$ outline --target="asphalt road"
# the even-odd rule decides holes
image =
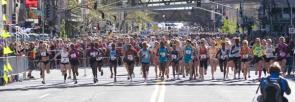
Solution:
[[[114,83],[112,79],[109,78],[109,70],[104,68],[105,75],[99,77],[99,82],[93,85],[91,70],[89,69],[86,70],[86,76],[84,76],[84,69],[80,69],[79,83],[75,85],[70,79],[67,83],[63,83],[63,78],[59,70],[52,70],[50,74],[47,77],[47,83],[44,85],[41,84],[41,79],[39,78],[32,80],[26,80],[22,82],[17,82],[4,86],[0,86],[0,102],[252,102],[252,99],[257,96],[255,93],[258,85],[257,81],[253,79],[247,81],[241,80],[229,80],[223,81],[221,72],[217,71],[216,76],[216,80],[211,80],[210,72],[205,78],[205,81],[194,80],[189,82],[188,78],[183,78],[180,80],[175,80],[169,79],[164,81],[156,80],[153,73],[151,73],[148,82],[144,82],[141,77],[139,68],[136,68],[135,73],[135,78],[133,82],[127,81],[126,72],[124,68],[119,68],[118,82]],[[289,102],[295,102],[294,93],[287,97],[289,98]],[[295,89],[294,85],[295,81],[289,81],[291,89]],[[39,77],[39,71],[34,72],[35,77]],[[230,74],[230,78],[233,78],[232,74]],[[252,78],[256,77],[252,74]]]

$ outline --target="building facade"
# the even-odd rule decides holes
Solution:
[[[289,28],[295,24],[291,24],[295,21],[295,15],[294,17],[295,11],[295,0],[261,0],[259,11],[259,19],[261,20],[262,24],[262,29],[267,32],[271,32],[270,34],[274,33],[275,34],[284,35],[288,34],[288,28]]]

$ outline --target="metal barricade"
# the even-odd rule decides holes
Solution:
[[[29,61],[28,63],[28,57],[26,56],[10,56],[8,57],[0,57],[0,70],[1,74],[0,78],[4,77],[3,76],[4,68],[3,66],[8,63],[7,62],[8,60],[8,62],[11,66],[12,67],[12,71],[8,73],[8,76],[13,76],[12,80],[18,81],[25,78],[25,72],[28,71],[29,66],[28,65]],[[18,76],[22,76],[22,78],[20,77]],[[21,75],[22,74],[24,75]]]

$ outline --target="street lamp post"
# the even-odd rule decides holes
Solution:
[[[166,30],[166,15],[163,15],[164,25],[164,30]]]
[[[45,0],[40,0],[41,16],[41,20],[42,28],[42,34],[44,34],[44,24],[45,23],[44,19],[45,21],[44,16],[44,4]]]

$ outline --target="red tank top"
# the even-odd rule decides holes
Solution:
[[[200,47],[200,54],[206,54],[207,52],[206,48],[202,47]]]

